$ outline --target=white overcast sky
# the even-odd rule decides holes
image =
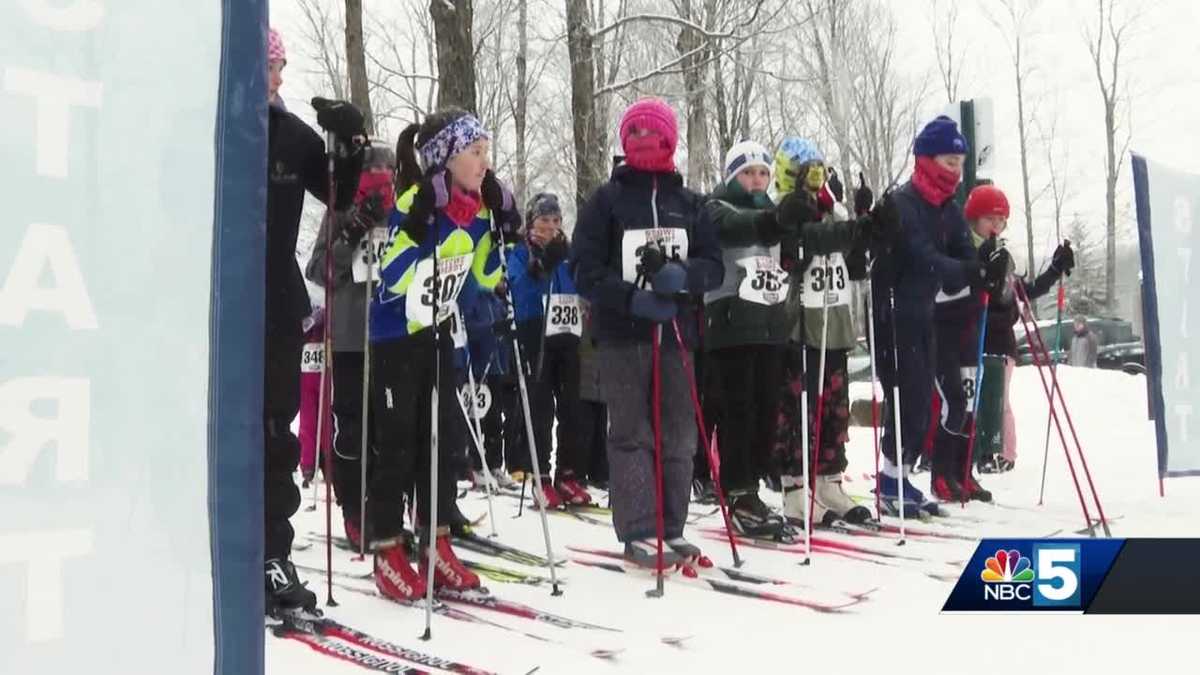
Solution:
[[[1135,93],[1132,115],[1133,135],[1130,148],[1157,161],[1200,175],[1200,2],[1189,0],[1165,0],[1130,4],[1143,13],[1125,68]],[[1103,118],[1099,92],[1083,35],[1083,21],[1095,22],[1096,4],[1091,0],[1042,0],[1028,44],[1028,59],[1035,67],[1027,85],[1027,96],[1044,117],[1057,113],[1059,133],[1070,148],[1071,187],[1075,194],[1067,208],[1067,217],[1076,212],[1088,222],[1103,227]],[[1005,42],[986,18],[983,1],[961,1],[957,39],[969,47],[959,98],[989,97],[994,101],[997,150],[997,184],[1007,191],[1014,206],[1010,243],[1018,255],[1025,249],[1022,223],[1015,95],[1012,66]],[[900,67],[913,74],[926,73],[936,80],[934,52],[926,1],[892,0],[891,7],[899,25]],[[290,48],[289,75],[283,91],[292,108],[307,115],[304,103],[316,91],[301,73],[312,66],[301,61],[298,48]],[[271,22],[287,36],[297,34],[301,19],[294,0],[275,0],[271,4]],[[1048,252],[1051,214],[1049,197],[1033,208],[1041,233],[1035,246],[1040,258]],[[395,12],[402,1],[427,5],[426,0],[365,0],[367,12]],[[1045,183],[1041,148],[1035,137],[1032,149],[1035,179]],[[930,117],[945,103],[939,84],[931,81]],[[1130,198],[1128,160],[1121,166],[1122,202],[1128,203]],[[562,17],[561,3],[546,0],[546,11],[531,11],[531,15]]]

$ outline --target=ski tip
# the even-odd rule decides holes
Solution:
[[[698,578],[699,574],[697,570],[693,567],[689,565],[683,565],[680,570],[683,576],[689,578]]]

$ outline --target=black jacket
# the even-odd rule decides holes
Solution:
[[[329,188],[325,144],[319,135],[295,115],[276,106],[269,106],[269,125],[268,182],[266,228],[266,320],[269,333],[274,327],[299,331],[301,320],[311,312],[309,298],[296,257],[296,244],[305,191],[324,202],[328,200]],[[335,210],[349,209],[353,202],[361,160],[360,152],[357,160],[340,160],[335,169],[337,195]]]
[[[631,315],[629,307],[636,284],[623,269],[622,248],[626,232],[651,229],[683,229],[687,235],[687,291],[696,296],[717,288],[722,282],[724,271],[715,227],[705,207],[703,197],[685,188],[678,173],[646,173],[623,164],[615,169],[609,182],[598,188],[581,211],[572,238],[573,271],[578,292],[591,302],[595,342],[649,342],[654,324]],[[697,345],[695,303],[685,303],[677,318],[685,340],[693,347]],[[668,325],[665,337],[672,333]]]

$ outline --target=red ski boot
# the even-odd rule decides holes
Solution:
[[[562,476],[555,482],[554,487],[562,499],[567,505],[576,506],[586,506],[592,504],[592,499],[590,493],[575,479],[573,475]]]
[[[450,534],[448,528],[439,528],[436,543],[437,560],[434,572],[434,580],[435,588],[446,588],[454,590],[467,590],[479,588],[481,584],[479,577],[463,565],[454,552],[450,544]],[[428,552],[423,550],[419,562],[422,579],[427,574],[428,566]]]
[[[544,503],[548,509],[557,509],[562,507],[563,503],[563,499],[550,480],[549,476],[544,476],[541,481],[542,490],[539,496],[535,487],[534,494],[535,506],[540,506]]]
[[[348,516],[344,518],[344,529],[347,540],[351,543],[355,551],[362,551],[362,534],[359,527],[360,519],[356,517],[350,517]]]
[[[418,600],[424,597],[426,592],[424,576],[414,571],[407,557],[403,543],[396,538],[376,551],[374,562],[375,580],[378,590],[388,598],[404,602]]]
[[[967,497],[961,484],[951,477],[943,475],[935,475],[931,481],[931,490],[935,498],[940,501],[949,502],[959,502],[966,501]]]

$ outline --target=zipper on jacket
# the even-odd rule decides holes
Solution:
[[[652,179],[651,207],[652,209],[652,221],[654,229],[659,229],[659,220],[657,208],[657,192],[658,188],[657,179],[657,175],[654,175]]]

